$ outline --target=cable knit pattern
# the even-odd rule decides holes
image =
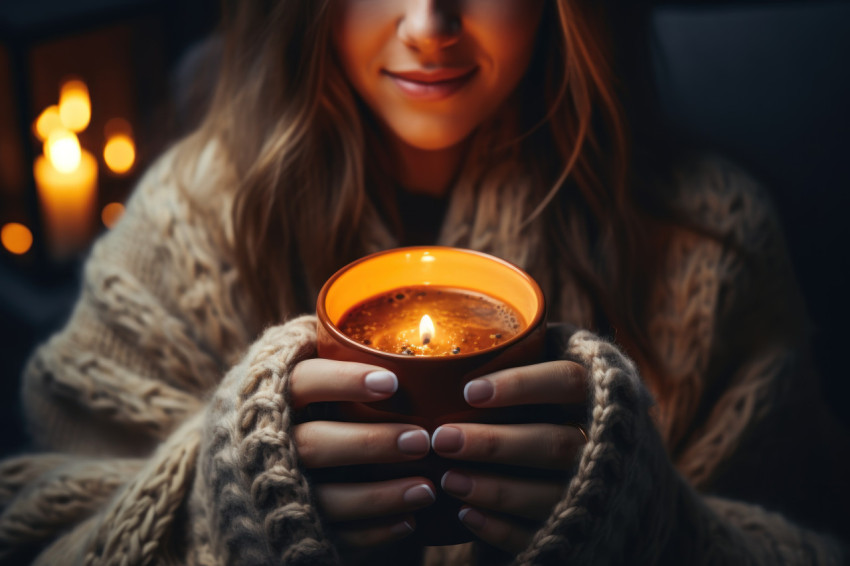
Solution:
[[[294,441],[290,433],[291,411],[286,401],[289,370],[300,360],[315,356],[316,317],[302,317],[283,326],[270,328],[253,346],[242,363],[234,368],[218,389],[206,419],[204,450],[199,471],[203,480],[196,484],[193,505],[205,518],[210,532],[201,539],[212,543],[212,553],[221,564],[237,565],[286,564],[299,565],[335,563],[334,552],[324,535],[310,497],[309,487],[297,464]]]
[[[0,557],[10,558],[27,546],[44,540],[60,530],[72,526],[96,512],[128,478],[141,469],[145,461],[128,459],[107,461],[75,458],[64,455],[41,455],[36,457],[20,457],[8,460],[0,468],[4,494],[11,490],[17,495],[12,504],[6,507],[3,521],[0,527]]]
[[[517,564],[569,564],[651,563],[649,552],[663,545],[671,526],[664,521],[648,521],[641,511],[648,505],[653,483],[663,471],[663,460],[650,452],[653,447],[657,452],[661,445],[647,414],[650,398],[638,379],[635,366],[613,346],[586,332],[577,332],[569,341],[566,356],[586,366],[589,372],[591,413],[588,441],[575,474],[562,501],[557,505],[546,525],[538,532],[530,549],[518,558]],[[659,497],[652,503],[663,508],[670,503]]]
[[[0,561],[48,564],[273,564],[338,564],[337,552],[324,530],[294,446],[288,388],[292,367],[315,354],[315,317],[304,316],[263,329],[250,317],[246,292],[233,265],[228,172],[211,149],[192,168],[178,162],[172,151],[143,177],[118,225],[94,246],[86,268],[83,293],[67,326],[34,352],[25,374],[23,397],[33,438],[43,453],[21,455],[0,463]],[[719,240],[676,231],[669,247],[667,268],[653,298],[650,337],[672,374],[663,388],[649,376],[651,395],[634,364],[613,344],[581,330],[570,337],[563,355],[587,367],[589,378],[589,438],[563,496],[516,564],[840,564],[846,555],[836,539],[794,524],[797,509],[788,505],[789,517],[708,492],[716,484],[733,491],[736,478],[783,471],[794,482],[802,476],[782,458],[761,462],[771,449],[783,456],[804,441],[785,436],[784,416],[805,414],[821,406],[794,407],[812,386],[802,369],[798,301],[774,216],[757,187],[723,162],[705,161],[681,169],[682,209],[719,233]],[[800,492],[821,493],[835,488],[837,501],[847,501],[846,484],[819,484],[816,463],[806,458],[807,481],[798,483]],[[846,437],[837,435],[804,439],[812,455],[847,449]],[[583,296],[564,302],[563,322],[585,321],[591,311]],[[468,547],[461,552],[426,552],[426,563],[445,563],[440,555],[468,563],[477,555]],[[781,430],[781,442],[762,445]],[[790,502],[785,492],[775,501]]]

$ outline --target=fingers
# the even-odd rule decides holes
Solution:
[[[290,386],[290,394],[294,408],[300,408],[312,403],[338,401],[367,402],[385,399],[394,393],[398,387],[398,379],[393,373],[376,366],[352,362],[343,362],[317,358],[302,361],[296,365],[292,372]]]
[[[512,555],[516,555],[527,547],[532,540],[533,530],[522,526],[516,523],[479,509],[465,506],[460,511],[458,516],[462,523],[479,538],[485,542]]]
[[[524,479],[513,477],[471,473],[462,470],[454,469],[445,473],[441,480],[441,487],[446,493],[474,506],[509,515],[531,520],[542,521],[548,517],[554,505],[560,500],[565,488],[565,482]]]
[[[393,423],[370,424],[362,423],[343,423],[327,421],[312,421],[294,426],[293,436],[299,456],[303,465],[308,468],[401,462],[419,459],[427,455],[430,447],[430,438],[425,430],[412,425]]]
[[[572,468],[577,455],[585,443],[584,435],[575,427],[564,425],[538,424],[492,425],[469,423],[458,423],[439,427],[432,435],[431,446],[438,455],[452,459],[519,465],[528,467],[557,470],[568,470]]]
[[[585,402],[587,394],[587,372],[583,366],[569,361],[553,361],[534,365],[512,368],[496,372],[484,377],[469,381],[464,390],[464,397],[469,404],[478,407],[500,407],[533,404],[576,404]]]
[[[401,479],[369,483],[320,484],[316,486],[315,491],[318,503],[324,514],[324,518],[331,522],[340,522],[401,515],[431,505],[436,499],[435,491],[432,483],[424,478],[405,478]]]

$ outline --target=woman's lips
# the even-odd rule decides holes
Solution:
[[[447,68],[424,72],[420,71],[383,71],[407,97],[417,100],[428,101],[435,101],[449,97],[467,84],[477,71],[477,67],[471,68],[455,69]]]

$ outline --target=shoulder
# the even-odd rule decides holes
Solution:
[[[713,296],[714,315],[721,316],[739,312],[742,305],[761,306],[766,310],[779,310],[798,322],[804,316],[794,271],[787,249],[784,232],[778,212],[766,187],[747,171],[729,159],[716,155],[697,155],[683,160],[674,167],[671,177],[674,187],[674,209],[682,222],[672,230],[667,255],[667,274],[673,279],[667,284],[691,286],[695,277],[702,281],[704,290]],[[777,309],[769,304],[775,301],[785,302],[786,308]]]
[[[188,306],[199,311],[226,301],[233,302],[227,296],[238,282],[233,254],[233,240],[231,216],[233,185],[228,183],[228,168],[221,149],[213,143],[192,147],[197,140],[188,139],[178,144],[160,156],[139,181],[127,203],[125,214],[117,224],[94,245],[85,267],[87,285],[84,290],[95,302],[102,303],[110,287],[121,281],[130,289],[143,289],[165,307],[174,312],[184,312]]]
[[[686,157],[673,166],[670,177],[673,184],[674,208],[687,225],[701,230],[734,247],[756,253],[784,246],[781,223],[768,190],[751,174],[732,160],[716,154],[699,154]]]
[[[127,204],[128,211],[144,215],[152,219],[174,217],[180,217],[189,212],[194,217],[201,215],[219,216],[223,212],[228,212],[236,184],[230,161],[222,145],[215,140],[206,140],[191,136],[180,141],[159,156],[142,177],[135,188]]]
[[[140,178],[127,201],[125,213],[112,230],[102,236],[93,247],[91,257],[119,254],[152,261],[161,259],[163,253],[179,253],[181,247],[197,245],[202,242],[219,252],[229,249],[232,241],[230,218],[233,188],[228,162],[219,144],[189,137],[179,142],[160,155]]]

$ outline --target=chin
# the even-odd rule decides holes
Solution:
[[[471,131],[453,129],[449,131],[438,127],[426,126],[414,129],[408,126],[402,130],[396,129],[395,134],[408,145],[421,150],[432,151],[436,151],[450,148],[464,141],[471,133]]]

